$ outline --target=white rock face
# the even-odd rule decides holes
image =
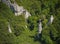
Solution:
[[[53,15],[51,15],[50,20],[51,25],[54,19]]]
[[[18,16],[22,14],[24,10],[23,6],[17,6],[19,5],[15,3],[13,4],[12,5],[14,9],[15,16]]]
[[[18,16],[22,14],[25,14],[25,19],[26,19],[30,16],[32,15],[28,12],[28,11],[23,8],[23,6],[18,6],[15,2],[13,5],[15,12],[15,16]]]
[[[25,19],[28,19],[29,15],[30,16],[32,15],[27,11],[26,10]]]
[[[10,28],[10,24],[8,24],[8,29],[9,33],[12,33],[11,26]]]
[[[39,23],[39,28],[38,33],[41,34],[42,30],[42,26],[41,19]]]
[[[1,1],[10,7],[12,6],[13,8],[12,9],[14,12],[16,17],[17,16],[24,14],[25,15],[25,19],[28,19],[29,15],[30,17],[31,15],[28,11],[23,8],[23,6],[19,6],[16,2],[12,3],[11,4],[10,0],[3,0]]]

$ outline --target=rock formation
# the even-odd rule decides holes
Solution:
[[[11,26],[10,28],[10,24],[8,24],[8,29],[9,33],[12,33]]]
[[[29,15],[30,17],[31,15],[27,10],[22,7],[24,6],[19,6],[14,0],[14,3],[11,3],[10,0],[2,0],[2,2],[6,4],[6,6],[7,4],[9,8],[10,7],[15,14],[15,16],[18,16],[24,14],[25,15],[25,19],[28,19]]]
[[[51,15],[50,20],[51,25],[52,24],[54,19],[53,15]]]
[[[41,34],[42,30],[42,26],[41,19],[39,21],[39,26],[38,33]]]

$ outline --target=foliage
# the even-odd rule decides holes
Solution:
[[[60,0],[15,0],[18,5],[22,6],[29,11],[31,15],[26,22],[26,19],[25,21],[24,14],[19,16],[15,16],[11,9],[3,3],[1,1],[0,4],[0,44],[60,44]],[[42,19],[42,23],[43,27],[42,33],[40,34],[40,38],[37,37],[38,33],[38,31],[39,19]],[[47,26],[46,24],[47,24],[49,20],[51,15],[55,16],[54,17],[54,19],[53,23]],[[9,22],[13,33],[9,33],[8,30],[8,24]],[[12,3],[15,1],[11,0]],[[27,29],[26,27],[27,25]]]

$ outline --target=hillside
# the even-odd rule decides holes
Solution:
[[[17,4],[14,6],[13,7],[17,6],[15,7],[20,8],[21,7],[22,8],[21,11],[23,8],[22,14],[21,14],[17,12],[21,12],[19,11],[20,9],[16,11],[17,10],[13,11],[15,8],[13,9],[9,8],[11,7],[6,4],[2,2],[0,2],[0,44],[60,44],[60,0],[10,0],[12,4],[10,5]],[[17,15],[16,17],[15,13],[18,13]],[[53,17],[53,20],[50,19]],[[26,18],[27,16],[27,20]],[[32,16],[29,16],[30,15]]]

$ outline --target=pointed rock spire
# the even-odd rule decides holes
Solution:
[[[39,22],[39,26],[38,33],[41,34],[42,30],[42,23],[40,22],[42,22],[40,18]]]
[[[54,19],[53,15],[51,15],[50,20],[51,25]]]
[[[52,24],[54,19],[53,15],[51,15],[49,22],[48,21],[47,25]]]
[[[42,22],[41,24],[42,20],[40,18],[39,23],[38,31],[38,35],[37,35],[39,39],[40,37],[40,35],[42,31]]]

